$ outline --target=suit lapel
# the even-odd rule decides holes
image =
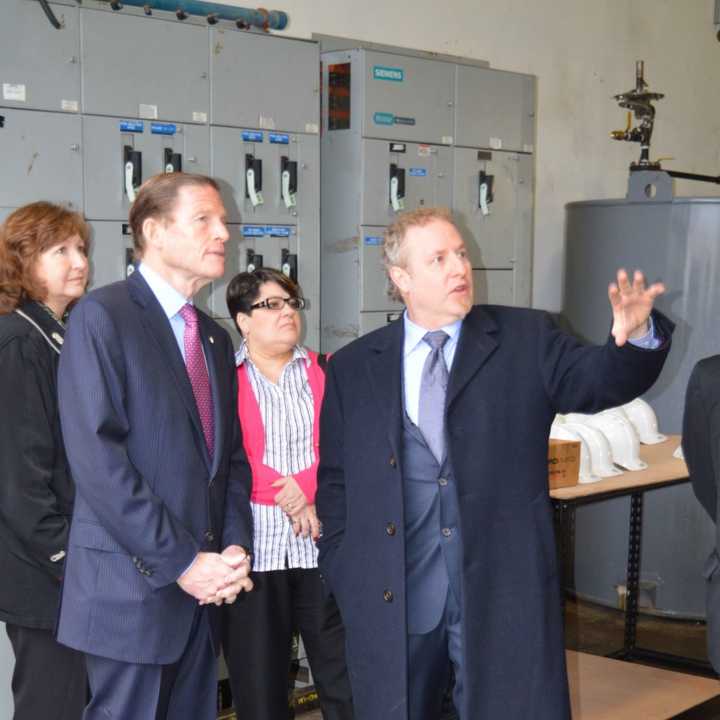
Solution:
[[[498,340],[495,335],[498,329],[497,325],[482,307],[476,305],[466,317],[462,324],[460,337],[450,373],[448,389],[446,400],[446,409],[449,409],[462,390],[495,351],[499,344]]]
[[[168,319],[161,306],[139,271],[134,272],[128,279],[131,297],[142,308],[141,321],[157,346],[163,360],[170,370],[172,385],[180,395],[195,429],[195,436],[199,449],[209,465],[209,458],[197,406],[184,361]]]
[[[367,361],[367,369],[373,393],[379,412],[378,421],[387,428],[390,442],[396,461],[400,464],[401,456],[402,410],[402,359],[403,329],[402,319],[398,319],[386,328],[385,332],[378,333],[375,343],[370,349],[370,356]]]

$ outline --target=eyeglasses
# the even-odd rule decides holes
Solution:
[[[301,310],[305,308],[306,302],[304,298],[298,297],[289,297],[285,298],[281,297],[270,297],[262,301],[249,306],[251,310],[257,309],[266,308],[272,311],[280,311],[286,303],[292,310]]]

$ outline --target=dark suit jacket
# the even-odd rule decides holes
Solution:
[[[720,481],[720,354],[702,360],[696,364],[690,377],[686,394],[682,436],[682,445],[695,495],[717,527],[718,507],[718,485]],[[715,548],[711,551],[703,572],[707,582],[707,637],[709,658],[715,669],[720,673],[720,571],[720,557],[720,531],[718,531]]]
[[[588,347],[558,330],[545,312],[479,305],[465,318],[450,375],[446,406],[448,449],[457,485],[463,554],[462,567],[465,707],[459,709],[462,717],[477,720],[561,720],[570,717],[553,525],[548,494],[547,451],[550,425],[556,412],[592,412],[622,404],[645,392],[658,376],[669,348],[673,324],[656,312],[655,326],[666,341],[659,351],[646,351],[627,344],[619,349],[611,337],[603,347]],[[321,570],[340,607],[347,634],[348,662],[358,720],[404,720],[407,716],[405,560],[401,437],[403,324],[400,320],[339,350],[330,362],[321,422],[321,456],[317,505],[324,532],[319,542]],[[395,523],[397,533],[386,533],[387,523]]]
[[[57,368],[64,330],[41,306],[31,301],[19,308],[37,327],[15,312],[0,318],[0,578],[0,620],[25,627],[51,629],[55,626],[73,499],[74,489],[63,447],[57,399]]]
[[[178,660],[186,643],[197,601],[180,589],[175,580],[188,568],[198,551],[218,551],[232,543],[251,547],[252,523],[249,505],[250,471],[243,450],[235,405],[237,395],[232,344],[226,332],[203,313],[199,313],[201,335],[211,381],[215,415],[215,456],[211,465],[186,367],[166,315],[141,274],[135,271],[128,280],[101,288],[84,297],[73,311],[59,368],[59,391],[62,425],[68,456],[77,488],[57,639],[68,645],[89,653],[126,662],[164,664]]]

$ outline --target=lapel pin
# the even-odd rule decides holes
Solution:
[[[59,333],[55,332],[53,332],[51,336],[54,341],[61,345],[65,342],[63,338]]]
[[[214,338],[213,336],[209,336],[209,342],[212,344],[214,344]]]

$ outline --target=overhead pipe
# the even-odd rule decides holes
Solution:
[[[288,23],[288,15],[284,12],[275,10],[269,11],[262,8],[257,9],[236,7],[202,0],[110,0],[110,5],[114,10],[118,10],[125,6],[133,6],[143,8],[149,15],[153,10],[174,12],[181,21],[191,15],[205,16],[209,24],[214,24],[219,20],[227,20],[235,23],[240,27],[258,27],[263,29],[284,30]]]

